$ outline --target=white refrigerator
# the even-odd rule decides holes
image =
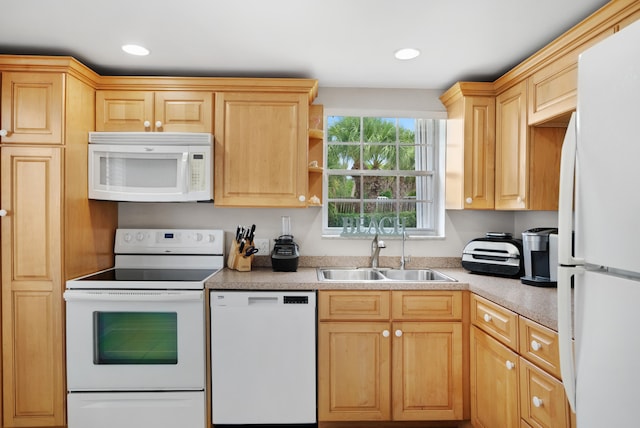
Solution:
[[[578,428],[626,427],[640,426],[640,273],[640,20],[587,50],[579,57],[577,111],[571,119],[562,149],[558,247],[558,324],[562,378],[569,401],[576,414]]]

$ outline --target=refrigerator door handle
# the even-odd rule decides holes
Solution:
[[[575,184],[575,173],[577,146],[577,138],[576,113],[574,112],[571,117],[562,147],[560,169],[560,174],[558,220],[559,229],[558,234],[558,264],[568,266],[584,264],[583,260],[573,256],[572,252],[573,212],[573,208]]]
[[[576,410],[576,373],[573,347],[572,320],[572,295],[571,280],[573,276],[584,271],[582,267],[574,267],[558,266],[558,273],[557,289],[558,311],[558,331],[559,343],[560,365],[562,382],[571,408],[575,413]]]

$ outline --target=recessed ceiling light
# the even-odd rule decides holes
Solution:
[[[412,48],[405,48],[397,50],[394,54],[396,59],[403,60],[408,60],[413,59],[420,55],[420,51],[418,49]]]
[[[142,46],[137,45],[133,44],[122,45],[122,50],[127,53],[133,55],[140,56],[144,56],[149,55],[150,51]]]

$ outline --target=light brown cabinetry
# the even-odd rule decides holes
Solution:
[[[323,291],[319,292],[318,411],[320,421],[461,420],[464,416],[463,402],[464,392],[463,365],[465,350],[463,344],[463,292],[395,291]]]
[[[525,209],[528,195],[528,171],[527,164],[528,154],[527,137],[528,129],[526,117],[527,109],[527,90],[526,83],[522,82],[496,96],[496,169],[495,192],[495,209]]]
[[[117,224],[117,203],[89,201],[87,197],[87,132],[94,127],[94,89],[74,75],[90,72],[71,60],[70,73],[20,72],[3,73],[2,77],[16,84],[9,85],[3,79],[2,106],[17,105],[16,109],[2,110],[2,118],[16,116],[12,123],[21,123],[14,135],[32,118],[31,125],[40,132],[21,132],[19,141],[3,141],[0,150],[0,207],[7,212],[0,220],[2,303],[2,426],[7,427],[61,426],[65,424],[64,314],[62,294],[65,280],[110,267],[113,263],[113,234]],[[34,94],[28,95],[31,87],[27,82],[36,82]],[[22,86],[17,92],[4,88]],[[62,104],[50,103],[51,99],[59,100]],[[0,70],[6,65],[0,61]]]
[[[309,107],[307,95],[295,93],[258,93],[216,92],[214,166],[214,201],[217,206],[286,207],[306,207],[308,188],[308,121]]]
[[[323,195],[324,148],[324,132],[323,128],[324,118],[323,111],[324,113],[323,105],[315,104],[309,105],[309,137],[308,158],[309,164],[308,171],[308,206],[315,206],[322,205]]]
[[[471,320],[473,324],[471,335],[471,420],[474,427],[509,427],[564,428],[572,426],[571,414],[560,378],[559,367],[559,357],[557,333],[479,296],[471,295]]]
[[[459,82],[440,97],[448,112],[446,162],[446,209],[494,209],[495,119],[495,99],[492,83]]]
[[[11,143],[62,144],[63,140],[62,116],[63,112],[63,73],[32,72],[28,73],[12,72],[2,72],[2,77],[1,128],[7,133],[0,140],[3,144]]]
[[[151,131],[174,132],[196,132],[213,133],[213,93],[206,91],[134,91],[100,90],[96,92],[96,131],[125,131],[138,132]]]

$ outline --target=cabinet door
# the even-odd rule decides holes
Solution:
[[[471,336],[471,411],[472,423],[475,428],[517,428],[520,423],[518,393],[519,378],[518,369],[518,356],[513,352],[475,327],[472,327]]]
[[[209,92],[164,91],[155,93],[155,109],[154,122],[152,125],[156,131],[171,132],[197,132],[212,133],[213,129],[212,125],[213,121],[213,94]]]
[[[217,206],[281,207],[306,207],[308,174],[307,156],[308,144],[308,96],[300,94],[276,93],[217,93],[215,103],[215,158],[214,201]]]
[[[122,132],[126,131],[133,132],[143,132],[148,129],[154,124],[153,97],[153,92],[143,91],[96,91],[96,131]],[[145,122],[149,122],[149,127],[145,127]]]
[[[393,371],[392,376],[393,420],[463,420],[463,386],[462,323],[442,322],[393,322]]]
[[[520,400],[522,419],[526,421],[529,425],[535,428],[566,428],[570,427],[570,412],[568,402],[561,382],[525,360],[520,358]]]
[[[526,93],[527,89],[525,81],[496,96],[496,165],[495,188],[495,209],[527,209],[528,171],[528,148],[527,139],[528,135]]]
[[[386,322],[320,322],[318,333],[318,421],[384,421],[390,419],[390,365],[391,349],[390,324]]]
[[[1,127],[7,132],[6,136],[1,138],[2,143],[62,144],[63,92],[63,83],[64,77],[62,73],[48,73],[2,72]]]
[[[60,426],[64,424],[64,379],[61,250],[62,246],[61,221],[61,182],[62,148],[2,147],[1,152],[1,205],[8,213],[1,219],[2,315],[4,426]]]

